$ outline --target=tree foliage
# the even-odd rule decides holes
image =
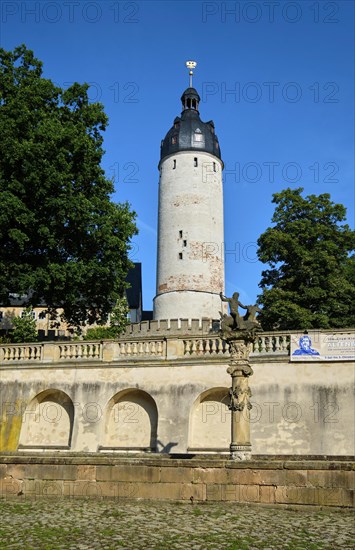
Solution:
[[[38,335],[37,331],[36,322],[33,316],[33,310],[30,306],[23,311],[22,316],[15,316],[12,320],[13,330],[10,334],[12,342],[18,343],[27,342],[34,342],[38,340]]]
[[[125,297],[119,300],[118,300],[115,306],[112,310],[110,314],[110,321],[109,326],[100,326],[88,328],[84,336],[84,340],[93,340],[114,339],[118,338],[120,334],[124,331],[126,327],[129,323],[127,316],[129,312],[128,304]]]
[[[105,319],[115,302],[124,295],[126,274],[131,264],[128,258],[129,242],[136,230],[134,222],[135,214],[131,212],[128,204],[115,204],[109,199],[114,190],[112,182],[106,178],[100,163],[103,155],[102,142],[107,120],[100,103],[89,103],[86,84],[75,83],[64,91],[42,75],[42,63],[23,45],[10,52],[0,49],[0,199],[2,207],[0,211],[0,302],[6,306],[11,292],[29,295],[29,304],[47,303],[50,311],[59,306],[63,307],[65,320],[74,326]]]
[[[269,264],[270,268],[262,272],[262,278],[259,285],[263,291],[257,300],[264,308],[259,318],[265,330],[279,329],[340,328],[355,326],[355,256],[349,257],[349,253],[355,248],[355,233],[344,223],[346,211],[344,205],[332,203],[329,194],[302,196],[303,188],[293,189],[288,189],[273,195],[273,202],[276,206],[272,221],[274,226],[267,229],[258,240],[258,257],[264,263]]]

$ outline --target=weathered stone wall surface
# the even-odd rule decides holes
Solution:
[[[212,323],[186,322],[188,329],[177,321],[153,322],[143,327],[133,325],[119,341],[32,344],[0,346],[1,421],[0,428],[0,447],[1,451],[86,452],[118,452],[149,451],[163,453],[228,453],[230,438],[230,413],[228,409],[228,390],[232,382],[226,371],[229,359],[228,350],[216,333],[209,332]],[[355,452],[354,411],[354,367],[351,361],[290,363],[287,349],[289,334],[269,333],[258,337],[251,358],[254,374],[250,379],[252,408],[250,412],[252,454],[353,456]]]
[[[170,156],[163,160],[160,166],[158,233],[157,286],[154,302],[154,319],[171,319],[184,316],[190,317],[197,316],[218,319],[220,311],[225,309],[218,293],[224,292],[224,242],[223,217],[222,162],[211,154],[201,151],[184,151]]]
[[[354,463],[348,461],[298,460],[255,460],[247,462],[233,462],[203,457],[191,459],[157,458],[127,458],[107,456],[41,456],[32,454],[25,456],[0,455],[0,495],[5,498],[72,497],[107,497],[115,499],[147,499],[213,501],[226,501],[275,505],[299,505],[349,508],[354,506]]]

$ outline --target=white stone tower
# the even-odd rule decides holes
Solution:
[[[159,196],[157,273],[157,288],[154,300],[154,319],[199,318],[220,319],[220,311],[225,311],[225,304],[221,302],[220,292],[224,292],[224,245],[222,171],[223,167],[218,140],[215,133],[213,121],[201,122],[198,109],[200,98],[197,91],[193,88],[190,75],[190,87],[186,89],[181,98],[183,110],[180,118],[176,117],[172,127],[161,144]]]

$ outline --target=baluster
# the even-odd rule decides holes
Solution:
[[[191,354],[194,355],[196,354],[197,348],[197,342],[196,340],[192,340]]]
[[[163,353],[163,346],[161,341],[158,341],[157,344],[157,355],[161,356]]]
[[[275,352],[279,352],[280,350],[280,336],[275,336]]]
[[[198,355],[202,355],[203,353],[203,340],[199,340],[201,339],[197,340],[197,353]]]
[[[139,355],[143,355],[144,353],[144,351],[143,342],[139,342],[138,345],[138,353]]]
[[[156,350],[156,342],[154,341],[150,343],[150,347],[151,353],[152,355],[156,355],[157,351]]]
[[[125,355],[126,353],[125,343],[123,342],[119,344],[119,351],[120,355]]]
[[[143,354],[146,355],[151,355],[150,342],[144,342],[143,350]]]
[[[132,351],[133,355],[137,355],[138,351],[137,346],[137,342],[133,342],[132,345]]]
[[[287,352],[287,337],[288,336],[284,335],[282,337],[281,349],[283,352]]]
[[[217,343],[215,338],[214,338],[210,341],[211,345],[210,350],[212,354],[216,354],[217,352]]]
[[[266,340],[265,336],[261,336],[260,341],[261,339],[260,344],[260,352],[261,354],[266,352],[265,338]]]

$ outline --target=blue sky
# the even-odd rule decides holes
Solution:
[[[225,165],[224,186],[226,267],[226,293],[240,290],[242,301],[255,302],[263,265],[256,261],[256,240],[270,224],[273,211],[272,194],[288,187],[304,187],[306,194],[330,193],[333,200],[347,206],[349,225],[354,226],[354,2],[303,1],[205,2],[195,1],[131,2],[66,0],[62,1],[20,2],[3,0],[0,6],[0,45],[8,50],[24,42],[44,64],[44,75],[64,87],[75,81],[91,83],[90,99],[102,101],[110,122],[105,134],[103,166],[108,177],[115,177],[115,201],[128,201],[137,213],[140,233],[134,239],[131,258],[143,263],[143,293],[145,309],[151,309],[155,291],[159,143],[181,111],[180,96],[189,83],[184,61],[192,58],[198,62],[194,83],[201,96],[200,113],[202,120],[214,120]]]

